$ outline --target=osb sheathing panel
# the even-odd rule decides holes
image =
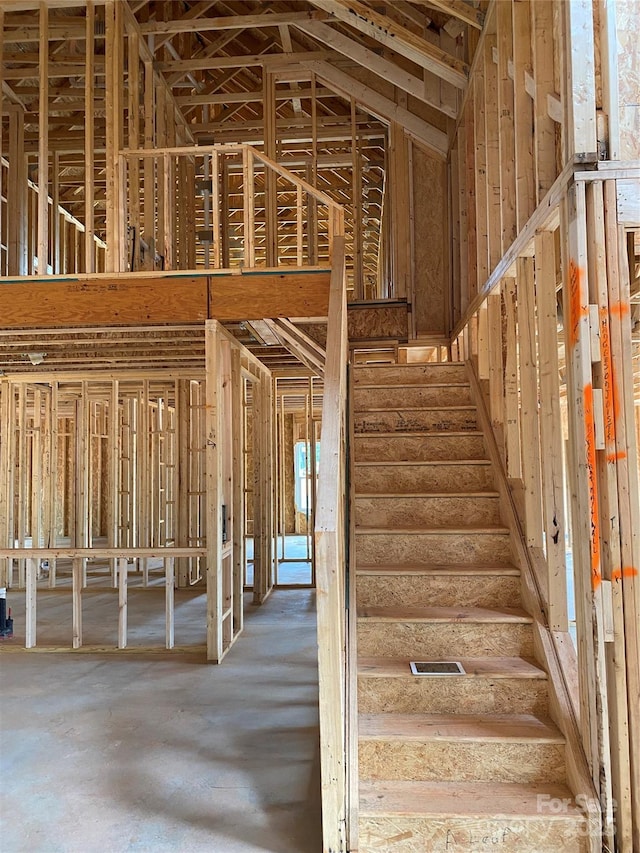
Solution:
[[[487,464],[407,465],[357,465],[354,470],[354,481],[356,493],[384,494],[390,493],[456,492],[492,490],[495,485],[491,465]]]
[[[460,657],[482,657],[494,655],[523,656],[533,656],[532,628],[528,624],[489,623],[481,624],[460,623],[372,622],[362,618],[358,622],[358,654],[363,656],[410,655],[412,659],[456,659]],[[470,709],[460,709],[469,714]]]
[[[406,303],[370,306],[349,305],[347,321],[348,327],[348,336],[351,341],[374,339],[372,340],[391,339],[406,342],[408,338],[408,308]]]
[[[409,432],[432,431],[462,431],[466,430],[477,431],[478,427],[475,410],[470,408],[434,410],[427,409],[423,410],[368,411],[354,415],[354,432]]]
[[[638,94],[640,90],[640,41],[638,37],[638,13],[639,9],[637,0],[616,0],[615,9],[617,20],[620,137],[620,160],[632,160],[640,158],[640,106]]]
[[[494,712],[520,714],[525,713],[546,714],[548,709],[547,682],[541,679],[478,677],[418,677],[409,675],[400,678],[358,677],[358,707],[360,713],[462,713],[477,714]]]
[[[470,564],[479,563],[495,565],[510,565],[512,560],[508,534],[459,534],[423,533],[406,535],[399,533],[383,533],[381,534],[357,534],[356,539],[357,565],[420,564]]]
[[[414,236],[413,248],[414,256],[415,298],[414,307],[418,335],[429,333],[446,333],[448,326],[447,285],[447,164],[429,156],[419,146],[413,145],[413,202]]]
[[[499,780],[503,782],[553,782],[560,783],[565,781],[565,744],[545,743],[480,742],[442,741],[420,742],[395,740],[373,741],[360,738],[358,746],[360,777],[364,779],[428,781],[486,781]]]
[[[485,459],[486,453],[482,435],[471,434],[467,435],[424,435],[390,436],[382,434],[379,436],[355,435],[355,461],[423,461]]]
[[[461,574],[457,576],[442,576],[404,575],[394,576],[358,575],[356,582],[357,605],[396,606],[408,605],[415,606],[459,606],[462,600],[466,606],[490,607],[501,606],[513,608],[521,606],[520,595],[520,579],[516,577],[471,576]]]
[[[356,367],[353,372],[354,386],[390,384],[417,384],[415,385],[450,383],[463,383],[468,381],[465,365],[458,363],[450,364],[421,364],[386,366]]]
[[[479,497],[475,496],[463,497],[431,497],[423,495],[412,497],[356,497],[355,522],[357,526],[380,527],[450,527],[460,525],[491,526],[500,524],[500,510],[498,497]]]
[[[585,821],[571,817],[550,819],[546,813],[538,819],[521,820],[516,817],[497,819],[457,818],[453,819],[397,817],[360,817],[359,848],[360,853],[427,853],[476,853],[487,850],[494,850],[503,853],[521,853],[528,850],[543,853],[586,853],[588,845],[585,835]]]
[[[413,386],[407,387],[398,385],[381,388],[355,388],[353,396],[353,410],[359,412],[375,409],[453,406],[471,405],[470,387],[466,386],[449,385]]]

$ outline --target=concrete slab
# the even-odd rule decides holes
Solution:
[[[211,853],[320,853],[320,829],[317,682],[314,592],[307,590],[275,591],[262,608],[246,607],[246,629],[221,666],[206,665],[203,654],[50,654],[44,653],[2,654],[0,684],[2,849],[19,853],[119,853],[123,851],[207,851]],[[46,599],[39,594],[39,613],[45,620]],[[150,619],[154,644],[158,641],[156,619]],[[137,639],[151,645],[140,625]],[[67,598],[55,593],[58,609]],[[18,629],[21,609],[13,606]],[[184,604],[196,609],[199,598]]]

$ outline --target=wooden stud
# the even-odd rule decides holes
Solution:
[[[95,127],[94,123],[95,109],[95,81],[94,77],[95,69],[95,6],[92,0],[87,0],[86,9],[85,68],[85,88],[84,93],[85,107],[84,184],[85,208],[85,263],[84,268],[86,273],[95,273],[95,249],[94,242],[95,230],[94,207],[95,199],[94,172]]]
[[[540,440],[543,450],[541,454],[546,562],[548,569],[548,611],[549,627],[555,631],[568,631],[565,545],[564,500],[564,475],[558,358],[555,241],[553,233],[544,231],[537,235],[535,241],[535,284],[538,324],[538,342],[540,385]]]
[[[537,373],[538,355],[536,343],[534,279],[533,258],[519,258],[517,262],[517,285],[519,356],[521,398],[522,462],[522,469],[525,492],[525,522],[527,542],[530,547],[542,548],[542,521],[539,412],[538,407],[538,378]]]
[[[222,617],[222,540],[221,517],[222,473],[221,459],[222,447],[221,412],[219,362],[219,342],[218,323],[214,321],[206,321],[205,328],[206,393],[205,421],[206,425],[206,544],[207,620],[207,660],[220,664],[223,656]]]
[[[37,584],[37,560],[29,557],[26,561],[26,581],[25,604],[25,649],[34,648],[36,645],[36,606]]]
[[[127,647],[128,611],[128,560],[125,558],[118,558],[118,601],[119,605],[118,626],[118,648],[123,649]]]
[[[169,557],[164,559],[165,579],[165,634],[166,632],[165,646],[168,650],[174,648],[175,643],[174,632],[175,615],[174,612],[174,591],[175,587],[174,566],[174,557]]]
[[[516,286],[515,278],[505,277],[504,282],[504,299],[506,319],[506,355],[505,378],[505,444],[507,477],[514,479],[520,479],[522,475],[521,461],[519,388],[518,375]]]
[[[77,649],[82,646],[83,633],[82,618],[82,599],[83,577],[83,568],[84,558],[74,557],[72,563],[72,648]]]
[[[48,83],[48,32],[49,8],[47,2],[40,2],[39,9],[39,129],[38,168],[38,233],[37,246],[38,274],[42,276],[48,273],[48,237],[49,215],[49,195],[48,188],[49,166]]]

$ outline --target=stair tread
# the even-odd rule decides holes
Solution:
[[[385,431],[359,431],[355,433],[355,438],[362,437],[426,437],[471,436],[482,437],[483,433],[479,430],[459,430],[415,430],[405,431],[401,430]],[[455,460],[458,464],[461,460]]]
[[[477,535],[492,534],[496,534],[505,535],[509,533],[509,527],[486,525],[480,526],[431,527],[427,526],[411,527],[366,527],[356,526],[355,531],[356,535],[361,534],[397,534],[404,535],[437,533],[437,534],[460,535],[479,534]]]
[[[434,714],[371,713],[358,715],[358,738],[369,740],[450,741],[497,741],[510,742],[565,743],[562,734],[550,720],[529,714],[490,714],[482,715],[460,714]]]
[[[361,780],[359,786],[360,812],[362,816],[402,815],[414,817],[421,816],[459,816],[484,817],[492,815],[514,815],[525,818],[552,820],[584,817],[569,789],[565,785],[549,783],[528,783],[415,781]],[[541,796],[547,804],[550,800],[563,800],[567,808],[558,811],[549,808],[541,809]]]
[[[385,622],[440,622],[499,623],[508,622],[529,624],[533,621],[531,616],[520,608],[449,607],[401,607],[365,606],[358,608],[358,617],[366,620]]]
[[[380,389],[415,388],[426,388],[430,389],[437,388],[457,388],[470,389],[470,383],[467,381],[459,381],[455,382],[437,382],[411,383],[403,382],[390,384],[386,383],[370,383],[358,384],[358,389]]]
[[[492,465],[490,459],[440,459],[438,460],[425,460],[409,461],[405,460],[359,461],[354,462],[355,467],[376,466],[376,467],[429,466],[483,466],[488,467]]]
[[[469,565],[461,564],[431,565],[425,564],[395,565],[356,565],[356,574],[361,575],[431,575],[476,576],[480,577],[485,576],[520,576],[520,570],[512,566],[486,565]]]
[[[436,405],[422,405],[418,406],[414,405],[406,406],[402,405],[398,406],[392,405],[384,407],[362,407],[364,408],[355,407],[353,411],[358,413],[367,412],[411,412],[434,411],[476,411],[477,407],[473,404],[455,405],[449,405],[440,404]],[[395,386],[394,384],[393,388],[402,387],[415,387],[413,386]],[[439,386],[423,386],[426,387],[441,387]]]
[[[521,678],[547,680],[547,673],[532,660],[520,657],[487,657],[483,658],[456,658],[462,665],[465,671],[465,678],[474,677],[507,678]],[[358,675],[369,677],[408,677],[415,678],[410,671],[410,658],[364,657],[358,657]]]

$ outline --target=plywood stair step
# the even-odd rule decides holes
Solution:
[[[530,714],[410,714],[387,713],[383,714],[361,714],[358,721],[359,739],[372,741],[394,739],[406,741],[462,741],[481,742],[498,740],[513,743],[533,741],[543,743],[564,743],[563,736],[551,720]]]
[[[433,431],[416,432],[370,432],[356,433],[354,437],[354,457],[356,462],[403,462],[419,463],[425,461],[450,461],[486,460],[487,456],[482,433],[474,430],[450,431]]]
[[[358,745],[360,778],[460,781],[476,780],[520,782],[565,781],[564,738],[550,721],[532,715],[408,714],[361,714],[358,721],[359,732]]]
[[[410,407],[401,403],[396,406],[387,406],[383,408],[368,408],[355,413],[353,419],[354,433],[387,432],[419,432],[426,431],[445,432],[462,430],[467,431],[477,431],[477,416],[475,407],[471,406]]]
[[[463,383],[467,381],[466,367],[460,363],[445,363],[443,364],[382,365],[356,366],[353,371],[354,383],[355,387],[363,387],[369,385],[381,386],[392,385],[399,381],[405,384],[412,384],[421,385],[433,383],[456,382]]]
[[[449,655],[443,659],[459,661],[465,672],[464,676],[442,676],[419,677],[413,675],[410,666],[410,659],[405,652],[404,656],[391,657],[358,656],[358,705],[361,713],[458,713],[462,707],[467,713],[479,714],[498,713],[529,713],[546,715],[548,708],[547,675],[533,660],[521,657],[479,657],[469,658]]]
[[[414,527],[402,526],[395,527],[355,527],[356,561],[363,565],[387,565],[392,562],[398,564],[462,564],[475,565],[489,563],[508,566],[514,565],[509,533],[506,528],[494,526]]]
[[[439,459],[418,461],[356,461],[354,465],[354,486],[357,494],[413,494],[420,493],[456,494],[494,489],[494,479],[490,463],[487,459],[447,460]]]
[[[495,527],[501,525],[500,506],[498,494],[484,491],[467,494],[394,494],[384,495],[355,493],[355,521],[356,527],[364,525],[371,527],[389,527],[402,526],[408,518],[416,526],[449,528],[455,525],[473,526],[478,525]]]
[[[373,622],[423,622],[458,623],[462,622],[471,623],[510,623],[529,624],[533,622],[532,618],[525,610],[514,608],[505,608],[499,609],[476,607],[385,607],[369,606],[358,609],[358,617]]]
[[[463,657],[486,657],[492,654],[529,657],[533,655],[532,617],[520,608],[455,606],[391,606],[387,607],[365,605],[358,608],[358,651],[361,656],[373,656],[410,654],[413,660],[456,659]]]
[[[451,406],[472,405],[470,387],[468,383],[425,384],[420,386],[413,384],[406,385],[399,382],[392,385],[380,386],[354,387],[352,398],[352,411],[357,414],[374,409],[420,408],[446,408]]]
[[[391,850],[398,853],[414,853],[427,850],[431,853],[466,853],[483,850],[499,850],[508,853],[582,853],[588,849],[586,818],[577,806],[568,788],[563,784],[540,783],[536,784],[469,782],[366,780],[360,782],[360,851]],[[561,809],[552,809],[551,804],[567,804]]]
[[[488,576],[509,577],[520,577],[520,570],[513,566],[489,565],[441,564],[435,565],[425,564],[403,565],[396,564],[382,565],[370,565],[358,564],[356,568],[356,575],[363,575],[393,576],[402,575],[437,576],[447,576],[484,577]]]
[[[521,605],[520,572],[517,568],[496,566],[484,567],[457,565],[453,566],[427,566],[395,564],[391,566],[357,566],[356,571],[357,578],[356,591],[358,605],[401,606],[409,602],[414,606],[426,606],[433,605],[454,607],[464,600],[466,606],[483,607],[517,607]]]

